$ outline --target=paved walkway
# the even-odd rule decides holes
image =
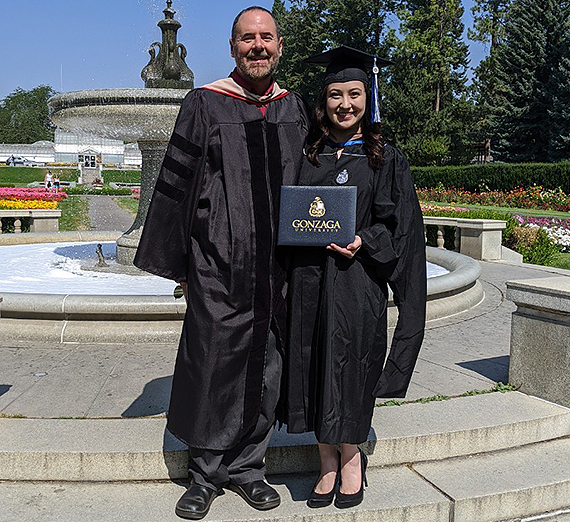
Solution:
[[[176,344],[119,345],[61,344],[46,345],[0,341],[0,413],[33,417],[132,417],[161,414],[167,410],[176,349]],[[453,396],[472,390],[488,389],[499,381],[506,383],[508,379],[509,343],[511,314],[515,306],[505,299],[505,281],[549,276],[549,272],[561,274],[561,270],[499,263],[483,262],[481,279],[485,292],[485,298],[482,303],[467,312],[429,323],[424,343],[408,394],[407,399],[442,395]]]
[[[94,195],[92,196],[86,196],[89,206],[89,217],[91,224],[91,229],[99,231],[114,230],[119,230],[124,231],[128,230],[134,221],[134,217],[130,212],[119,207],[112,196],[102,195]]]

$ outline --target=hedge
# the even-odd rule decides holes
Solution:
[[[434,167],[412,167],[411,170],[416,186],[422,188],[436,187],[439,182],[446,187],[456,187],[471,191],[486,189],[495,190],[511,190],[517,187],[530,187],[534,185],[539,185],[551,189],[561,188],[565,193],[570,193],[570,162],[561,162],[559,163],[537,163],[517,164],[495,163],[480,165]]]

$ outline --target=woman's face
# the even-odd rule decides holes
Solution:
[[[354,81],[339,83],[332,83],[327,86],[326,99],[326,112],[328,117],[332,123],[334,129],[340,130],[344,133],[356,133],[360,131],[360,124],[365,112],[366,104],[366,93],[364,85],[361,81],[356,80]]]

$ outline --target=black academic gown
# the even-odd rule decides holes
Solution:
[[[265,118],[256,105],[211,90],[198,89],[189,93],[182,105],[155,188],[141,240],[134,262],[139,268],[166,278],[188,282],[188,304],[174,373],[171,400],[168,416],[168,430],[191,447],[222,451],[234,447],[255,424],[258,418],[264,383],[265,357],[271,327],[281,342],[286,326],[284,290],[285,272],[275,250],[280,185],[296,183],[307,126],[304,105],[294,93],[268,103]]]
[[[293,251],[290,281],[290,331],[287,358],[288,430],[293,433],[315,431],[318,441],[325,443],[361,443],[367,439],[376,397],[405,397],[424,334],[426,291],[425,247],[422,217],[407,162],[399,151],[386,145],[382,168],[376,171],[370,167],[361,145],[353,145],[346,147],[338,160],[335,149],[327,146],[319,157],[322,166],[315,167],[305,159],[300,175],[299,185],[357,185],[357,233],[362,239],[362,247],[353,259],[319,248],[297,248]],[[389,356],[386,362],[388,285],[392,288],[399,315]]]

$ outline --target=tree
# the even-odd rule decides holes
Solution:
[[[552,103],[548,111],[550,120],[549,124],[550,144],[549,142],[550,159],[554,161],[563,160],[570,160],[570,7],[568,3],[563,12],[565,12],[560,21],[561,25],[561,36],[558,48],[558,67],[552,71],[547,87]]]
[[[514,0],[506,20],[504,40],[499,46],[497,52],[497,94],[491,105],[492,111],[491,127],[495,141],[494,150],[500,159],[516,162],[539,161],[554,161],[565,155],[553,134],[553,130],[562,137],[568,134],[568,120],[563,117],[568,107],[560,107],[567,99],[567,91],[570,87],[567,74],[567,62],[563,55],[564,48],[568,49],[567,6],[552,0]]]
[[[394,62],[386,89],[386,125],[388,134],[393,140],[408,156],[411,162],[416,165],[454,163],[465,161],[468,129],[472,119],[472,105],[467,97],[466,76],[468,49],[462,39],[463,25],[461,21],[463,10],[459,0],[409,0],[399,14],[403,38],[399,40],[392,33],[393,55]]]
[[[18,88],[0,102],[0,142],[7,143],[32,143],[42,140],[53,140],[55,127],[50,121],[47,102],[56,92],[48,85],[41,85],[29,91]]]
[[[286,10],[283,0],[275,0],[272,11],[280,23],[286,42],[278,76],[280,83],[301,93],[313,102],[321,87],[323,68],[309,67],[301,61],[306,57],[340,45],[346,45],[385,57],[393,54],[396,64],[381,71],[380,88],[384,97],[383,108],[386,134],[395,145],[403,149],[414,164],[438,164],[446,162],[460,162],[464,159],[467,140],[467,130],[472,118],[472,103],[467,99],[466,76],[468,49],[462,38],[463,26],[461,22],[462,10],[460,0],[408,0],[400,14],[402,41],[397,38],[395,30],[388,30],[386,22],[395,8],[395,0],[292,0]]]
[[[471,10],[473,15],[473,28],[468,29],[468,38],[482,43],[489,47],[490,55],[493,54],[497,46],[504,38],[504,34],[505,18],[512,0],[475,0],[475,3]]]
[[[285,43],[277,77],[283,85],[302,94],[310,101],[314,101],[321,88],[324,69],[308,65],[302,62],[307,57],[341,45],[347,45],[372,54],[382,54],[386,32],[386,18],[394,8],[394,0],[291,0],[289,9],[285,9],[285,3],[281,0],[275,0],[272,10],[281,27]]]
[[[497,48],[504,39],[505,29],[505,20],[512,0],[475,0],[475,4],[472,9],[474,23],[472,28],[468,29],[468,38],[473,41],[481,42],[487,47],[489,54],[479,64],[474,71],[473,87],[477,118],[473,134],[475,140],[481,142],[488,137],[490,128],[490,107],[496,102],[497,92],[497,67],[496,56]]]
[[[326,31],[323,13],[326,2],[322,0],[291,0],[289,10],[286,9],[283,0],[275,0],[272,11],[279,23],[284,40],[283,53],[280,61],[277,78],[280,84],[299,93],[308,101],[314,101],[320,89],[323,73],[321,68],[311,67],[302,62],[306,57],[325,51],[329,39]]]

